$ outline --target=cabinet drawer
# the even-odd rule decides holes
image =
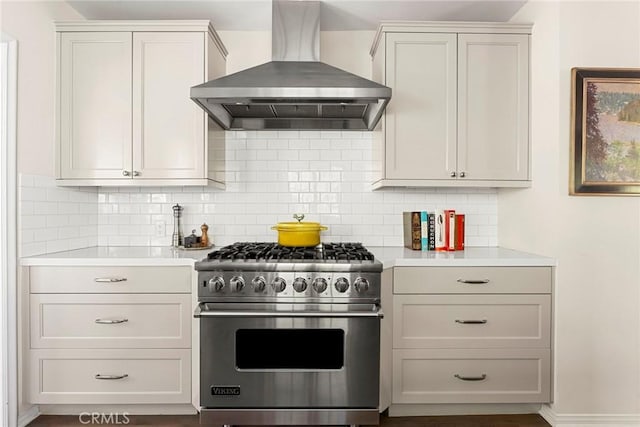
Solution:
[[[397,295],[394,296],[393,327],[394,348],[529,348],[533,347],[544,348],[550,347],[550,319],[551,295]]]
[[[464,293],[551,293],[552,268],[548,267],[396,267],[394,271],[394,293],[399,294],[441,293],[451,294]]]
[[[407,350],[393,350],[393,403],[521,403],[548,402],[550,395],[550,349],[488,349],[478,350],[422,349]]]
[[[35,266],[30,268],[30,293],[191,293],[191,276],[192,268],[187,266],[158,267],[102,266]]]
[[[189,348],[191,341],[191,296],[187,294],[31,294],[30,299],[31,348]]]
[[[118,350],[75,350],[30,350],[30,386],[29,395],[31,403],[102,404],[184,403],[189,403],[191,395],[190,377],[191,373],[191,360],[190,349]],[[118,379],[97,379],[96,375],[105,376],[125,377]]]

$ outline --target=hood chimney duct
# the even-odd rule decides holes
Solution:
[[[320,61],[320,1],[300,1],[274,0],[272,7],[272,61]]]

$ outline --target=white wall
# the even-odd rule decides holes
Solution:
[[[18,43],[17,140],[18,170],[20,175],[18,184],[19,222],[19,256],[27,256],[89,246],[97,244],[97,189],[56,188],[53,179],[55,172],[55,125],[54,120],[55,98],[55,34],[53,22],[57,20],[84,20],[81,16],[63,1],[1,1],[0,6],[2,31],[14,37]]]
[[[375,33],[374,31],[322,31],[320,41],[320,60],[329,64],[366,78],[371,78],[371,60],[369,52]],[[271,31],[219,31],[218,33],[229,53],[227,59],[227,73],[233,73],[271,60]]]
[[[227,69],[227,74],[229,74],[267,62],[271,60],[271,31],[219,31],[218,33],[228,52],[226,65]]]
[[[371,78],[372,71],[371,62],[371,57],[369,53],[375,34],[375,31],[321,31],[320,56],[321,61],[357,75],[367,78]]]
[[[612,424],[614,420],[631,425],[640,424],[640,200],[632,197],[577,197],[568,195],[570,136],[570,67],[640,67],[640,1],[623,2],[605,1],[530,2],[513,18],[513,22],[534,22],[532,42],[532,106],[533,188],[525,190],[499,192],[498,196],[499,216],[499,238],[501,245],[552,256],[558,259],[555,308],[555,402],[552,408],[560,424],[580,424],[570,414],[588,414],[588,419],[600,425]]]
[[[0,6],[2,31],[16,39],[18,43],[18,101],[17,122],[18,156],[18,172],[39,175],[54,176],[55,169],[54,156],[54,116],[55,80],[55,43],[54,20],[84,20],[81,16],[64,1],[1,1]]]

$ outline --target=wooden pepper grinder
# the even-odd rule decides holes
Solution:
[[[208,247],[209,245],[209,240],[207,232],[208,232],[208,226],[205,222],[201,227],[202,234],[201,237],[201,243],[202,247]]]

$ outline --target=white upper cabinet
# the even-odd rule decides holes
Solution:
[[[123,32],[97,33],[89,32],[60,33],[59,76],[59,96],[60,170],[62,177],[69,179],[122,179],[122,171],[130,169],[132,136],[131,129],[132,100],[131,87],[132,58],[131,53],[132,46],[131,33]]]
[[[387,37],[387,50],[386,85],[392,87],[392,100],[386,110],[386,137],[388,142],[395,140],[396,144],[388,143],[386,153],[386,179],[413,180],[425,179],[425,175],[432,179],[448,179],[448,169],[455,168],[456,146],[456,62],[456,34],[406,33],[408,34],[390,33]]]
[[[205,160],[204,137],[205,114],[189,97],[189,88],[205,81],[204,35],[200,33],[165,33],[150,32],[133,34],[133,102],[137,107],[133,114],[133,172],[143,179],[168,178],[199,178],[204,176]]]
[[[530,185],[529,166],[529,43],[530,25],[457,23],[390,23],[381,24],[372,49],[374,79],[392,88],[392,97],[381,124],[376,130],[374,154],[376,173],[373,189],[394,186],[525,187]]]
[[[154,185],[224,185],[224,134],[189,97],[190,87],[224,74],[226,51],[208,21],[89,21],[78,23],[58,23],[58,93],[57,176],[59,185],[131,185],[135,186]]]
[[[461,179],[478,180],[528,181],[529,140],[528,114],[529,98],[528,70],[529,66],[528,35],[494,34],[459,34],[458,39],[458,152],[457,171]]]

